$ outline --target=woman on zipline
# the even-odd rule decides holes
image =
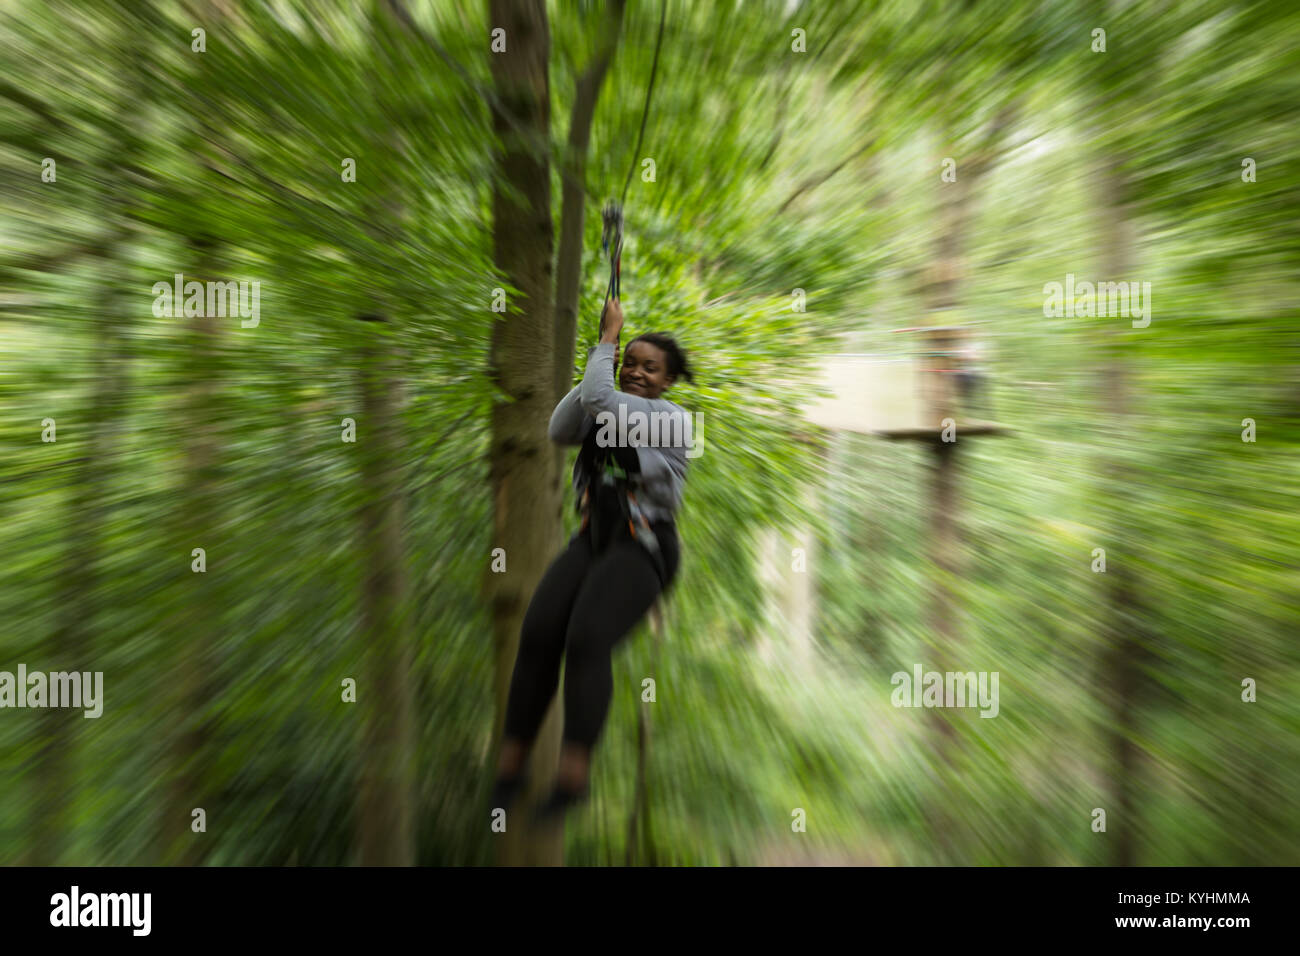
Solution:
[[[539,821],[553,820],[589,795],[589,757],[605,722],[612,693],[611,651],[639,622],[676,576],[680,553],[674,516],[681,502],[691,440],[687,411],[662,396],[680,376],[693,381],[685,354],[671,337],[655,332],[630,341],[615,391],[613,374],[624,317],[617,297],[608,302],[599,344],[590,351],[583,381],[558,403],[549,423],[549,438],[557,443],[582,446],[574,470],[574,487],[584,523],[544,574],[526,611],[509,695],[492,808],[505,808],[515,801],[525,784],[524,764],[559,682],[561,656],[566,658],[563,744],[555,788],[536,813]]]

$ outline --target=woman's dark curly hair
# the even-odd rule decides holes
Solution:
[[[628,348],[637,341],[645,341],[661,349],[667,357],[667,370],[675,379],[684,378],[688,381],[693,382],[694,378],[685,352],[673,338],[663,333],[643,333],[628,343]]]

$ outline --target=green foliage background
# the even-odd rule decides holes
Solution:
[[[659,6],[633,2],[593,122],[578,357],[594,339],[604,284],[597,200],[620,189],[629,164],[653,157],[655,181],[631,181],[623,282],[629,332],[668,330],[686,345],[700,374],[673,397],[704,416],[707,452],[693,462],[681,524],[685,560],[659,645],[642,628],[615,657],[615,699],[594,768],[594,801],[566,830],[569,863],[624,863],[634,791],[641,678],[656,675],[649,776],[652,859],[658,863],[1107,864],[1122,832],[1145,864],[1300,864],[1300,654],[1300,456],[1300,166],[1300,9],[1255,2],[672,2],[642,156],[634,156]],[[0,15],[0,338],[0,668],[103,670],[107,702],[102,719],[76,721],[62,863],[156,863],[164,790],[177,768],[168,741],[194,718],[173,705],[175,648],[184,645],[191,547],[205,546],[214,605],[209,749],[202,754],[211,864],[353,863],[359,727],[338,689],[366,654],[354,638],[366,556],[357,546],[361,448],[340,442],[341,419],[359,416],[357,365],[365,342],[386,334],[400,357],[404,534],[418,722],[417,859],[424,864],[490,863],[493,837],[484,820],[493,704],[491,631],[479,591],[492,546],[486,458],[492,387],[484,374],[492,325],[491,179],[494,162],[486,4],[411,2],[411,14],[470,75],[363,3],[223,3],[224,17],[169,0],[123,4],[13,1]],[[955,588],[965,668],[1001,674],[1000,717],[954,714],[954,763],[938,761],[923,712],[890,706],[890,675],[928,662],[927,448],[816,430],[801,420],[819,355],[853,350],[903,358],[928,306],[917,280],[936,264],[945,159],[976,157],[956,318],[990,343],[988,402],[1010,436],[960,442],[963,569]],[[226,320],[209,351],[196,352],[186,320],[155,317],[151,286],[202,264],[220,276],[262,280],[259,327]],[[37,756],[47,733],[32,711],[0,710],[0,863],[32,858]],[[593,54],[605,6],[550,3],[554,220],[574,77]],[[1044,318],[1043,286],[1066,276],[1151,282],[1152,325],[1136,331],[1122,318]],[[812,535],[813,662],[800,666],[759,569]],[[1132,721],[1113,726],[1112,598],[1090,562],[1099,546],[1136,588],[1119,624],[1137,648]],[[217,436],[214,508],[189,498],[184,448],[196,432]],[[1116,816],[1110,735],[1118,730],[1137,747],[1135,820]],[[72,606],[92,639],[79,661],[57,661],[55,636]],[[1129,275],[1103,274],[1117,216],[1133,239]],[[1126,369],[1125,415],[1108,407],[1105,371]],[[208,541],[183,540],[196,508],[212,523]],[[191,52],[191,29],[207,24],[207,53]],[[1110,808],[1107,834],[1090,830],[1094,807]],[[90,568],[81,559],[87,528],[99,542]],[[1096,171],[1117,164],[1122,197]],[[793,809],[807,811],[808,833],[791,833]],[[39,440],[44,418],[57,420],[57,443]],[[57,160],[57,183],[41,181],[43,158]],[[356,183],[340,180],[342,158],[356,159]],[[1257,681],[1257,702],[1241,701],[1242,679]]]

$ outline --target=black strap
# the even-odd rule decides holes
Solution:
[[[606,471],[612,459],[625,474],[640,476],[640,462],[638,453],[635,448],[622,446],[606,447],[600,446],[597,440],[599,429],[593,426],[587,433],[579,453],[579,467],[583,485],[579,490],[578,509],[582,507],[581,492]]]
[[[593,549],[604,540],[603,514],[604,494],[616,495],[622,517],[632,530],[633,537],[647,551],[663,588],[668,587],[666,564],[658,538],[648,524],[639,524],[632,512],[630,497],[639,483],[640,469],[639,455],[634,447],[601,447],[596,440],[597,429],[593,427],[585,438],[579,454],[579,481],[577,508],[584,516],[584,526],[590,534]],[[612,459],[628,477],[617,477],[610,474],[609,465]]]

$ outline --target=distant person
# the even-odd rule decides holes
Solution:
[[[992,415],[991,400],[988,389],[988,374],[983,343],[978,340],[973,340],[960,350],[961,368],[956,374],[961,398],[961,407],[969,413],[974,412],[977,408],[985,415]]]
[[[490,807],[507,809],[523,790],[527,757],[558,686],[562,656],[566,659],[563,744],[555,788],[537,811],[538,821],[556,820],[572,805],[588,797],[590,756],[606,719],[612,694],[611,654],[615,645],[640,623],[657,598],[675,580],[680,554],[675,518],[682,497],[691,441],[687,411],[661,396],[680,378],[694,380],[685,355],[673,338],[654,332],[630,341],[619,377],[620,392],[613,387],[619,335],[625,318],[618,299],[609,300],[599,345],[590,350],[583,381],[556,405],[548,434],[558,444],[582,446],[574,470],[574,489],[583,524],[543,576],[526,611],[509,694],[502,745]],[[615,431],[626,421],[627,435]]]

